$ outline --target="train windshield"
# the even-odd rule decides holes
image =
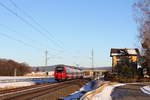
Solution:
[[[56,72],[63,72],[64,71],[64,67],[56,67]]]

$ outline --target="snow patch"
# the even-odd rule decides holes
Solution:
[[[89,83],[88,83],[81,88],[80,90],[73,93],[71,95],[64,98],[62,99],[65,100],[78,100],[76,99],[82,97],[85,93],[92,90],[91,86],[92,88],[92,82],[91,82]]]
[[[40,78],[49,78],[47,77],[31,77],[19,76],[0,76],[0,80],[5,80],[18,79],[32,79],[35,78],[33,79]]]
[[[52,83],[56,82],[57,81],[53,78],[42,78],[36,77],[36,79],[31,80],[29,79],[34,77],[17,77],[11,78],[13,77],[8,77],[4,79],[4,77],[1,77],[0,80],[0,88],[4,88],[19,87],[28,86],[37,84]],[[18,80],[16,82],[16,79],[20,79]]]
[[[0,83],[0,88],[4,88],[13,87],[20,87],[34,85],[36,83],[32,82],[14,82],[12,83]]]
[[[103,91],[99,93],[94,96],[93,96],[92,100],[112,100],[111,95],[112,92],[114,88],[119,86],[126,85],[124,84],[118,84],[116,85],[111,85],[106,87]]]
[[[46,77],[30,77],[18,76],[14,77],[16,76],[8,76],[10,77],[6,76],[0,76],[0,83],[5,83],[18,82],[31,81],[39,80],[52,81],[52,79],[54,83],[54,78]]]
[[[139,89],[141,90],[141,91],[149,95],[150,97],[150,84],[149,86],[145,86]]]
[[[128,51],[127,49],[128,54],[132,54],[137,55],[137,53],[135,49],[129,49]]]

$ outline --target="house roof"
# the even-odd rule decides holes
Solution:
[[[140,55],[139,50],[136,48],[128,49],[130,48],[123,48],[119,49],[115,48],[112,48],[110,54],[111,58],[113,56],[136,56]]]

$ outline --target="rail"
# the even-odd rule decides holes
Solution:
[[[23,89],[18,91],[14,91],[2,94],[0,94],[0,98],[4,100],[28,100],[26,99],[31,100],[56,100],[62,97],[69,95],[69,94],[74,92],[81,88],[84,85],[89,81],[83,79],[81,80],[72,80],[63,82],[44,85],[39,86],[35,87],[32,87],[27,89]]]

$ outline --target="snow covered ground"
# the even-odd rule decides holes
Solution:
[[[12,83],[0,83],[0,88],[6,88],[19,87],[28,86],[36,84],[33,82],[14,82]]]
[[[141,88],[140,88],[142,92],[146,93],[146,94],[150,95],[150,85],[146,86],[145,86]]]
[[[85,94],[87,92],[92,90],[93,88],[92,87],[92,83],[90,82],[88,83],[82,87],[79,91],[77,91],[70,95],[62,99],[65,100],[77,100],[77,98],[79,98]]]
[[[51,83],[56,82],[54,78],[40,77],[0,77],[0,88],[10,88],[14,87],[12,88],[17,87],[30,86],[31,85],[38,84]]]
[[[103,91],[99,93],[94,96],[93,96],[92,100],[112,100],[111,95],[112,92],[114,88],[119,86],[126,85],[124,84],[118,84],[116,85],[111,85],[106,87]]]
[[[50,78],[48,77],[32,77],[18,76],[0,76],[0,83],[4,82],[8,82],[21,81],[34,80],[44,80],[45,78],[45,80]]]

